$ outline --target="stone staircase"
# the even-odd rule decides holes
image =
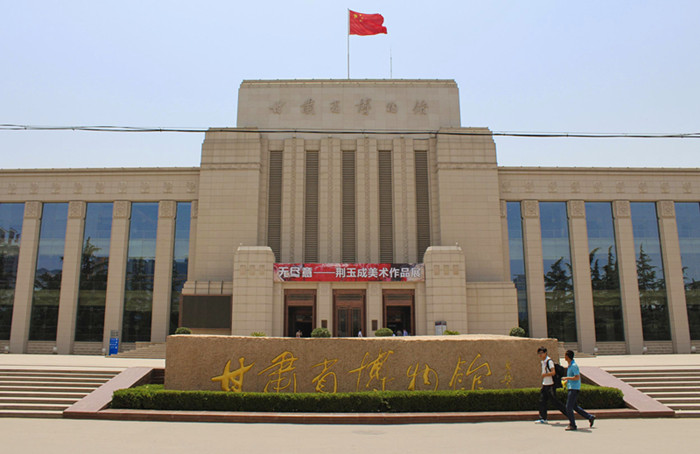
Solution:
[[[25,368],[0,368],[0,417],[44,417],[61,418],[64,410],[121,372],[110,370],[92,370]]]
[[[610,369],[606,371],[658,401],[675,410],[677,417],[700,417],[700,367],[666,368],[658,367],[653,369],[631,368]]]
[[[137,342],[134,349],[123,351],[116,355],[111,356],[115,358],[132,358],[155,359],[165,359],[166,351],[166,343]]]

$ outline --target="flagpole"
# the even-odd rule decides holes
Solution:
[[[350,34],[350,27],[349,23],[350,17],[350,11],[348,8],[346,17],[347,21],[347,78],[350,79],[350,52],[349,48],[350,38],[349,40]]]

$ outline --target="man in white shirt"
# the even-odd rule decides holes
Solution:
[[[543,425],[548,423],[547,417],[548,403],[551,400],[556,408],[567,417],[566,407],[556,397],[554,382],[553,378],[556,372],[553,360],[547,354],[547,348],[541,347],[536,350],[541,361],[541,371],[542,383],[539,410],[540,419],[535,422]]]

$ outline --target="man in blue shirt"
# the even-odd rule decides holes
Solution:
[[[574,411],[589,421],[590,428],[594,425],[595,416],[588,413],[579,406],[576,403],[579,392],[581,388],[581,380],[579,368],[574,359],[574,351],[568,350],[565,354],[565,358],[569,365],[566,378],[562,378],[563,383],[565,381],[567,385],[568,392],[566,410],[570,423],[565,430],[577,430],[574,413]]]

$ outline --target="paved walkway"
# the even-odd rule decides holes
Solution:
[[[148,359],[114,358],[98,356],[58,355],[34,355],[0,354],[0,367],[7,366],[41,366],[64,367],[87,367],[114,368],[118,369],[132,367],[165,367],[165,359]],[[580,366],[590,366],[608,369],[623,367],[675,367],[700,366],[700,354],[689,354],[687,355],[634,355],[612,356],[601,356],[593,358],[582,358],[576,360]]]
[[[72,367],[77,368],[98,368],[119,370],[131,367],[149,367],[162,368],[165,364],[165,360],[161,359],[146,359],[114,358],[98,356],[64,355],[40,355],[18,354],[0,354],[0,367],[28,367],[32,368],[39,367],[45,368],[49,367],[62,368]]]
[[[576,433],[564,432],[564,422],[543,426],[528,422],[461,424],[433,424],[388,426],[342,425],[244,424],[143,422],[46,419],[2,419],[0,423],[1,452],[30,454],[50,452],[54,454],[85,452],[105,454],[130,452],[181,453],[208,453],[283,452],[287,454],[322,452],[357,454],[363,452],[380,452],[384,454],[441,453],[550,453],[557,449],[569,453],[592,453],[633,452],[637,453],[686,452],[697,444],[697,419],[613,420],[598,421],[592,430],[583,427]]]

